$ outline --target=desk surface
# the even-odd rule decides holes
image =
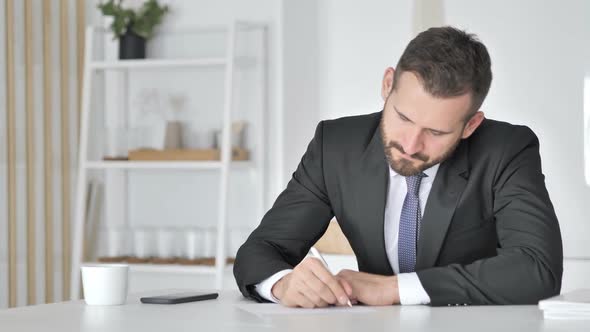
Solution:
[[[373,307],[374,311],[363,313],[343,313],[326,315],[316,314],[279,315],[259,316],[240,309],[236,306],[248,302],[236,291],[221,292],[219,299],[175,305],[152,305],[139,303],[139,294],[129,296],[126,304],[121,306],[88,306],[82,301],[75,301],[0,310],[0,331],[17,331],[21,332],[36,331],[58,331],[62,332],[75,331],[145,332],[198,331],[265,331],[270,330],[311,332],[316,331],[412,331],[475,331],[479,332],[492,331],[582,331],[590,328],[590,321],[564,321],[544,320],[541,311],[535,306],[483,306],[434,308],[427,306],[401,306]],[[160,291],[141,294],[141,296],[168,293]]]

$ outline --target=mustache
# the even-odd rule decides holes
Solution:
[[[406,153],[403,148],[398,142],[394,141],[389,141],[387,145],[386,144],[386,148],[394,148],[401,152],[401,153],[406,154]],[[413,157],[412,158],[420,160],[426,163],[429,159],[429,157],[422,153],[418,152],[409,156]]]

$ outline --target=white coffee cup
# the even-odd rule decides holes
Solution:
[[[127,295],[128,285],[128,276],[129,266],[126,264],[86,264],[81,267],[83,288],[85,301],[87,305],[120,305],[125,303]]]

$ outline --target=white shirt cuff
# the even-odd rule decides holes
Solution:
[[[430,298],[424,289],[416,273],[402,273],[397,275],[398,279],[398,284],[400,300],[400,304],[405,305],[413,305],[428,304],[431,302]]]
[[[255,287],[256,292],[262,297],[267,300],[276,303],[281,303],[272,293],[272,288],[274,284],[286,275],[293,271],[290,269],[286,269],[276,273],[273,275],[257,284]]]

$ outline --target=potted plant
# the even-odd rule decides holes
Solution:
[[[167,5],[162,6],[155,0],[140,1],[136,0],[127,1],[123,0],[107,0],[109,1],[99,3],[98,7],[104,16],[113,16],[113,21],[110,26],[114,34],[115,39],[119,39],[119,59],[136,59],[145,58],[146,40],[153,36],[155,26],[161,23],[163,15],[169,10]]]

